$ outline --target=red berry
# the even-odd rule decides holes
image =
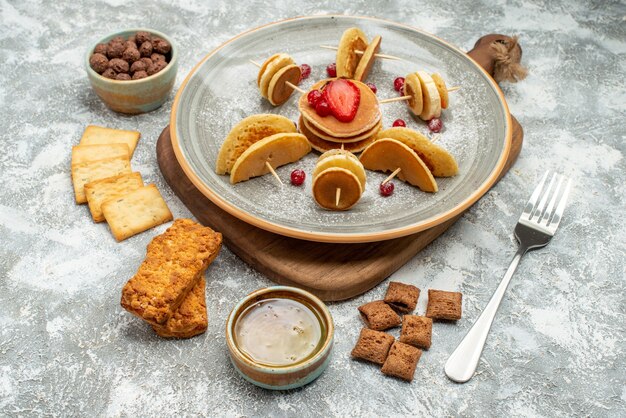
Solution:
[[[322,97],[322,92],[318,90],[311,90],[307,95],[307,100],[310,105],[314,107],[317,103]]]
[[[329,77],[335,77],[337,76],[336,67],[336,63],[330,63],[326,68],[327,73]]]
[[[305,172],[300,169],[296,169],[291,172],[291,181],[292,185],[299,186],[303,184],[305,180],[306,176]]]
[[[300,81],[301,81],[308,78],[310,76],[311,72],[311,67],[307,64],[301,64],[300,67],[301,72]]]
[[[443,126],[443,122],[438,118],[434,118],[429,121],[428,122],[428,127],[431,131],[435,133],[439,133],[442,130]]]
[[[378,93],[377,92],[377,88],[375,84],[373,83],[366,83],[367,86],[371,89],[374,94]]]
[[[406,125],[405,121],[401,119],[398,119],[394,121],[392,125],[394,127],[406,127]]]
[[[401,91],[403,87],[405,82],[405,78],[403,77],[398,77],[394,79],[394,89],[399,92]]]
[[[320,116],[324,117],[330,115],[331,113],[331,109],[328,103],[325,98],[321,97],[317,102],[315,106],[316,113]]]
[[[379,189],[380,189],[380,193],[382,196],[387,197],[393,194],[394,188],[394,183],[392,182],[388,182],[384,184],[381,183]]]

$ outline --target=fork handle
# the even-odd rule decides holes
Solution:
[[[519,263],[521,258],[526,253],[527,248],[520,246],[513,259],[505,275],[482,313],[451,355],[445,365],[444,370],[447,376],[452,380],[459,383],[463,383],[469,381],[473,376],[478,364],[486,339],[499,306],[510,281]]]

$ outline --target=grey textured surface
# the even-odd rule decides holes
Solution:
[[[168,2],[10,2],[0,0],[0,101],[3,112],[0,205],[0,415],[49,416],[107,415],[112,416],[194,415],[229,416],[405,416],[409,415],[520,416],[626,416],[624,241],[625,173],[624,155],[626,8],[622,2],[581,1],[505,2],[490,0],[462,3],[455,1],[398,2],[330,1],[319,4],[297,1],[247,3],[186,1],[173,6]],[[463,291],[465,316],[457,325],[435,324],[432,348],[422,356],[412,385],[385,377],[375,367],[348,359],[361,324],[355,307],[384,295],[386,282],[359,298],[330,306],[337,328],[334,358],[328,370],[309,387],[284,393],[267,393],[241,380],[228,361],[223,332],[228,311],[244,294],[271,283],[225,249],[208,272],[207,302],[210,324],[206,334],[186,341],[164,341],[119,306],[120,289],[143,259],[146,243],[165,226],[116,244],[104,225],[93,225],[86,208],[74,205],[69,172],[70,149],[88,123],[139,130],[143,136],[132,163],[148,181],[157,182],[176,217],[190,215],[164,183],[156,164],[154,143],[168,119],[171,99],[157,112],[129,118],[110,112],[91,91],[81,62],[88,41],[117,28],[143,25],[167,32],[182,47],[177,85],[204,53],[243,30],[283,18],[330,12],[377,16],[417,26],[468,50],[484,32],[520,34],[530,76],[521,83],[503,86],[512,111],[525,128],[525,145],[517,165],[504,179],[447,232],[392,278],[420,286]],[[465,385],[452,384],[442,373],[443,363],[489,298],[516,248],[511,230],[530,191],[545,169],[555,169],[576,179],[570,203],[558,235],[548,247],[524,258],[498,314],[476,377]],[[417,312],[426,309],[422,298]]]

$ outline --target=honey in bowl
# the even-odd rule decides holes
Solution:
[[[234,334],[235,340],[239,350],[253,362],[261,365],[273,367],[281,367],[290,366],[308,360],[320,350],[326,338],[326,330],[316,309],[304,301],[290,298],[269,298],[257,301],[246,308],[239,317],[235,325]]]
[[[301,387],[317,379],[327,367],[330,362],[334,338],[334,326],[332,317],[328,309],[320,299],[305,290],[286,286],[274,286],[257,290],[244,297],[232,310],[226,324],[226,340],[232,364],[244,379],[262,388],[276,390],[287,390]]]

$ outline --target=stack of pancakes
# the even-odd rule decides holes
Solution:
[[[378,100],[376,96],[368,86],[356,80],[350,80],[360,89],[360,103],[355,118],[350,122],[341,122],[331,115],[322,117],[316,113],[315,108],[308,103],[306,94],[302,95],[298,102],[299,109],[301,113],[298,123],[301,133],[305,135],[312,147],[321,153],[334,149],[343,149],[355,153],[360,152],[373,142],[382,125],[382,116],[378,104]],[[312,90],[320,89],[332,80],[322,80],[312,86]]]

